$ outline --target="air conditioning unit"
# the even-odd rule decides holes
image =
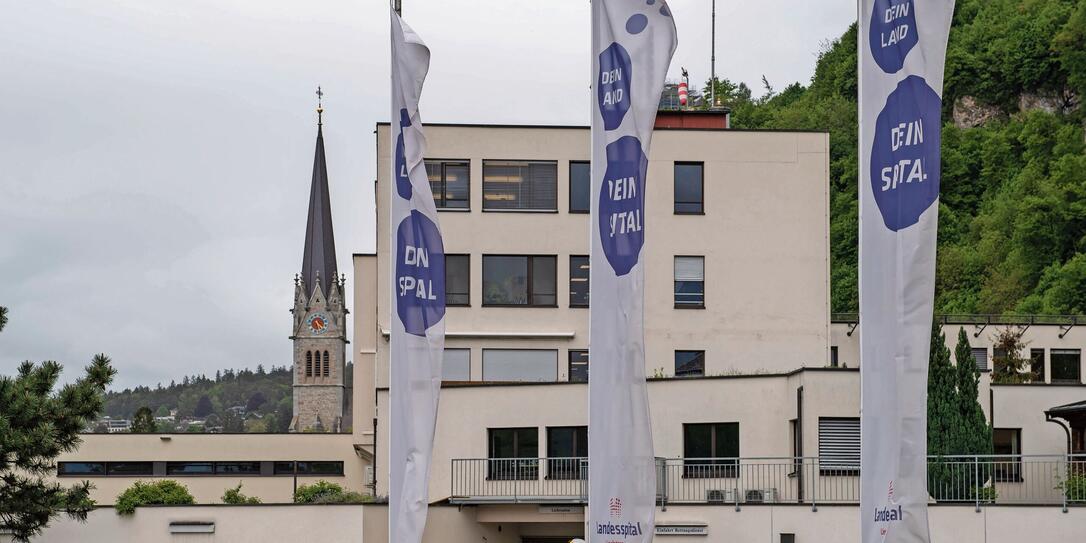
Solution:
[[[773,488],[767,489],[753,489],[745,491],[745,503],[776,503],[778,500],[778,496],[777,489]]]
[[[736,500],[736,493],[735,489],[710,489],[706,491],[706,502],[710,504],[717,504],[734,503]]]

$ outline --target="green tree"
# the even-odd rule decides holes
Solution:
[[[160,405],[155,412],[155,417],[170,417],[170,412],[169,408],[165,405]]]
[[[237,486],[227,489],[224,493],[221,499],[222,503],[227,504],[235,505],[254,504],[258,504],[262,503],[259,497],[251,496],[247,496],[241,492],[242,484],[240,481]]]
[[[0,306],[0,331],[2,331],[6,325],[8,320],[7,313],[8,311],[6,307]]]
[[[25,542],[42,531],[52,519],[62,513],[83,521],[94,504],[89,495],[91,485],[86,481],[71,487],[64,487],[54,481],[57,455],[75,450],[81,442],[79,434],[102,410],[104,392],[115,373],[107,356],[100,354],[94,357],[84,376],[54,392],[62,367],[55,362],[49,361],[37,365],[27,362],[21,364],[15,377],[0,376],[0,530],[9,531],[15,541]],[[6,311],[0,311],[0,330],[6,323]]]
[[[132,486],[125,490],[117,497],[116,512],[121,515],[132,515],[137,507],[147,505],[181,505],[192,504],[196,501],[185,486],[173,480],[161,480],[153,482],[136,481]]]
[[[193,415],[198,418],[205,418],[212,414],[214,408],[210,398],[206,395],[202,395],[199,399],[193,411]]]
[[[367,503],[372,501],[372,497],[356,492],[344,490],[340,485],[323,480],[319,480],[311,484],[299,486],[294,495],[294,503],[314,504],[337,503]]]
[[[1031,360],[1023,356],[1022,352],[1026,346],[1022,339],[1023,331],[1008,327],[996,333],[993,339],[993,349],[995,353],[993,363],[992,382],[997,383],[1020,383],[1032,381],[1036,376],[1030,371]]]
[[[950,360],[950,353],[946,346],[945,337],[936,318],[932,327],[928,373],[927,421],[927,450],[929,455],[941,457],[953,454],[954,435],[961,423],[961,419],[956,389],[956,376]],[[928,487],[931,494],[938,499],[946,494],[948,489],[954,488],[952,465],[936,459],[928,464]]]
[[[980,404],[979,391],[980,373],[964,328],[959,328],[955,352],[956,395],[959,425],[951,430],[951,454],[962,456],[987,455],[992,454],[992,433]],[[990,465],[979,468],[964,466],[957,470],[958,480],[963,481],[970,492],[984,494],[983,488],[990,478],[991,474]]]
[[[240,433],[245,431],[244,424],[244,419],[242,418],[233,410],[227,409],[221,417],[222,427],[223,427],[222,431],[226,433]]]
[[[157,425],[150,407],[143,406],[137,410],[133,418],[130,429],[130,433],[155,433],[157,430]]]

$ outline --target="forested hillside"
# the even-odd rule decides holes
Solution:
[[[958,0],[948,50],[944,97],[943,161],[937,275],[936,310],[941,313],[1017,313],[1086,314],[1086,109],[1081,105],[1086,92],[1086,3],[1079,0]],[[831,219],[832,307],[836,313],[857,310],[857,120],[856,25],[824,48],[809,86],[794,84],[776,92],[767,82],[764,97],[752,98],[751,88],[718,80],[717,92],[732,109],[735,128],[829,129],[831,142]]]
[[[273,367],[267,371],[259,364],[255,371],[248,369],[218,371],[213,378],[204,375],[186,376],[179,382],[172,382],[165,386],[160,383],[154,387],[143,386],[107,393],[104,414],[113,418],[132,419],[139,408],[148,407],[155,416],[166,417],[173,413],[174,420],[217,418],[224,428],[233,423],[239,425],[226,431],[254,431],[285,432],[292,418],[292,376],[288,367]],[[346,364],[345,380],[349,391],[353,378],[353,364]],[[229,411],[235,407],[242,407],[247,420],[232,420],[237,414]]]

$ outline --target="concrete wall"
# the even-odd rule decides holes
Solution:
[[[354,454],[352,434],[84,434],[82,445],[75,451],[61,455],[59,461],[273,461],[277,460],[344,461],[344,476],[298,477],[298,485],[322,479],[335,482],[351,490],[363,492],[363,461]],[[287,476],[174,476],[162,477],[176,480],[187,486],[197,502],[203,504],[219,503],[224,490],[243,482],[243,494],[260,497],[266,503],[288,503],[292,501],[294,478]],[[117,496],[136,481],[159,479],[152,477],[109,477],[87,477],[93,484],[92,498],[101,505],[113,505]],[[72,484],[82,479],[77,477],[59,477],[61,484]]]
[[[266,543],[276,541],[313,541],[343,543],[387,543],[387,505],[343,505],[339,506],[239,506],[143,507],[130,517],[120,517],[111,508],[92,511],[85,525],[69,519],[58,519],[34,543],[66,543],[84,541],[125,543],[194,542]],[[673,506],[657,513],[657,524],[703,523],[708,525],[708,536],[656,536],[655,541],[670,542],[696,541],[706,543],[758,542],[777,543],[782,533],[793,533],[799,543],[858,543],[859,508],[852,506],[821,506],[816,513],[807,506],[744,506],[739,512],[729,506]],[[1074,507],[1064,514],[1059,507],[986,507],[979,514],[970,506],[940,506],[930,508],[931,541],[962,543],[1064,543],[1081,540],[1086,530],[1086,507]],[[548,515],[535,506],[487,506],[475,508],[430,507],[424,543],[520,543],[522,537],[570,537],[583,535],[583,513]],[[214,534],[169,534],[169,524],[180,521],[215,522]],[[0,541],[9,541],[0,534]]]

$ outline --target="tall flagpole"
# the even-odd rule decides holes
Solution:
[[[711,23],[711,97],[710,108],[717,106],[715,95],[716,78],[715,65],[715,0],[712,0]]]

